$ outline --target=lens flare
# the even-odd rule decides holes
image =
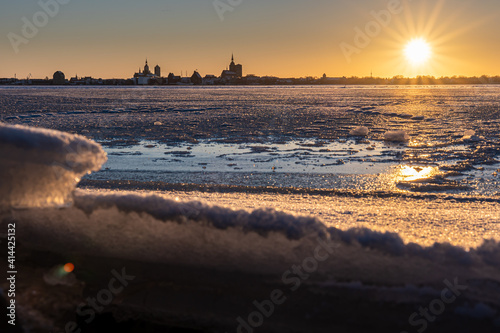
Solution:
[[[70,273],[74,270],[75,267],[74,264],[70,263],[66,263],[63,268],[65,272]]]

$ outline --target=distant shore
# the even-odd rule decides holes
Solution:
[[[317,85],[353,86],[358,85],[389,85],[393,86],[408,85],[413,85],[417,86],[426,85],[479,85],[500,84],[500,76],[461,77],[463,76],[443,77],[437,78],[430,76],[420,76],[412,78],[397,76],[390,78],[366,77],[322,77],[282,78],[271,76],[256,76],[250,75],[245,77],[228,79],[210,77],[210,78],[205,77],[201,83],[196,84],[190,81],[189,77],[181,78],[178,80],[173,81],[166,78],[159,78],[151,81],[147,86],[236,86],[240,85],[245,86],[288,85],[292,86]],[[12,78],[0,78],[0,85],[26,85],[45,86],[49,85],[64,86],[96,85],[115,86],[145,86],[143,85],[137,85],[133,79],[107,79],[87,77],[83,80],[66,80],[64,84],[57,83],[52,79],[38,79],[28,78],[24,79]]]

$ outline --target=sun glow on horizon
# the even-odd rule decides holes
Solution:
[[[428,42],[422,38],[416,38],[408,42],[405,48],[404,52],[407,59],[412,65],[422,65],[426,63],[431,57],[432,53],[431,48]]]
[[[489,21],[489,17],[478,17],[457,28],[453,25],[457,20],[467,22],[463,19],[467,13],[466,5],[456,7],[450,11],[446,11],[446,0],[437,0],[430,6],[420,2],[406,7],[401,15],[395,16],[393,24],[386,28],[386,36],[381,41],[379,54],[382,66],[376,71],[392,73],[388,76],[402,75],[406,77],[429,76],[452,76],[457,74],[449,70],[458,68],[462,71],[469,72],[476,68],[474,64],[466,59],[476,55],[471,55],[472,50],[467,48],[461,41],[462,36],[469,34],[476,28]],[[472,77],[475,74],[463,74]]]

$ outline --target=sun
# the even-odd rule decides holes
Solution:
[[[412,65],[421,65],[427,62],[430,58],[432,53],[431,48],[429,44],[425,39],[421,38],[415,38],[407,43],[404,52],[407,59]]]

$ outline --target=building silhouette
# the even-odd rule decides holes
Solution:
[[[139,68],[138,72],[134,73],[133,78],[129,80],[131,84],[140,85],[151,85],[174,84],[194,84],[198,85],[203,84],[216,84],[241,83],[244,81],[243,74],[243,66],[240,64],[235,64],[234,55],[233,53],[229,66],[223,71],[219,78],[209,75],[203,78],[196,70],[190,78],[187,73],[185,79],[181,76],[177,76],[171,73],[166,77],[161,77],[161,69],[159,65],[155,65],[153,73],[149,65],[147,57],[143,68]]]
[[[201,85],[203,83],[203,79],[201,75],[196,71],[194,71],[193,75],[191,77],[191,83],[193,83],[195,85]]]
[[[233,53],[230,65],[229,70],[235,73],[238,78],[241,78],[243,75],[242,65],[240,64],[235,64],[234,59],[234,55]]]
[[[58,85],[64,85],[66,82],[65,78],[65,74],[63,72],[59,71],[58,71],[53,74],[53,84]]]
[[[242,65],[240,64],[235,64],[234,59],[234,55],[233,53],[231,60],[231,62],[229,66],[229,69],[225,70],[222,71],[221,78],[224,79],[229,79],[242,78],[243,76],[243,72]]]
[[[168,78],[167,80],[168,84],[176,84],[180,82],[182,78],[180,77],[182,76],[177,76],[172,73],[169,73]]]
[[[148,63],[147,59],[146,58],[146,62],[145,64],[143,73],[146,75],[147,75],[151,74]]]
[[[142,85],[147,85],[151,83],[153,79],[160,78],[161,71],[160,66],[156,65],[154,74],[151,72],[149,66],[148,61],[146,58],[145,65],[142,71],[141,71],[140,67],[138,72],[134,74],[134,78],[135,84]]]

